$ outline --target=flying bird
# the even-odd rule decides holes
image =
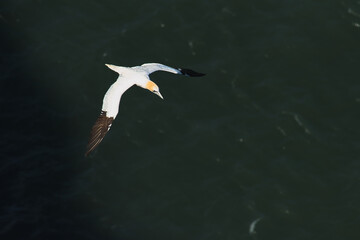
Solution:
[[[101,112],[91,130],[90,137],[85,155],[86,156],[98,146],[109,130],[118,113],[120,101],[122,96],[125,91],[134,85],[147,89],[163,99],[162,95],[160,93],[159,88],[154,82],[150,80],[149,75],[150,74],[156,71],[166,71],[175,74],[179,74],[192,77],[200,77],[206,75],[189,69],[174,68],[158,63],[147,63],[140,66],[128,67],[117,66],[109,64],[104,64],[108,67],[119,74],[119,76],[115,82],[110,86],[103,99],[103,103]]]

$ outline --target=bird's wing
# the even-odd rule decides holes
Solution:
[[[105,111],[101,111],[100,115],[93,126],[90,134],[90,138],[87,146],[87,150],[84,156],[88,156],[88,154],[94,150],[100,143],[103,139],[106,134],[109,130],[111,126],[114,119],[113,117],[107,117]]]
[[[195,71],[188,69],[184,69],[178,68],[180,69],[173,68],[162,64],[156,63],[147,63],[140,66],[134,68],[136,68],[140,69],[140,70],[145,72],[148,74],[150,74],[156,71],[164,71],[176,74],[180,74],[193,77],[198,77],[206,75],[204,74],[195,72]]]
[[[156,71],[163,71],[170,72],[176,74],[181,74],[179,70],[162,64],[156,63],[147,63],[142,65],[138,67],[136,67],[143,71],[147,73],[148,74],[150,74]]]

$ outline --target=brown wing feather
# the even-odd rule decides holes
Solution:
[[[88,156],[88,154],[94,150],[100,143],[103,139],[106,134],[109,130],[111,126],[114,119],[113,117],[107,117],[105,111],[101,111],[100,115],[93,126],[90,134],[90,138],[87,146],[87,150],[84,156]]]

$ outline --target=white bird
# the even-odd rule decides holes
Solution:
[[[162,95],[160,93],[159,88],[155,83],[150,80],[149,75],[150,74],[156,71],[164,71],[176,74],[180,74],[192,77],[198,77],[206,75],[204,74],[195,72],[189,69],[178,69],[157,63],[147,63],[140,66],[128,67],[117,66],[109,64],[104,64],[108,67],[119,74],[116,82],[112,84],[104,96],[102,108],[100,115],[97,119],[91,130],[90,137],[85,155],[86,156],[98,146],[110,128],[119,111],[119,106],[121,97],[125,91],[134,85],[147,89],[163,99]]]

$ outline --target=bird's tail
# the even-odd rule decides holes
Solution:
[[[118,66],[110,64],[105,64],[107,67],[116,72],[120,74],[127,68],[119,66]]]

